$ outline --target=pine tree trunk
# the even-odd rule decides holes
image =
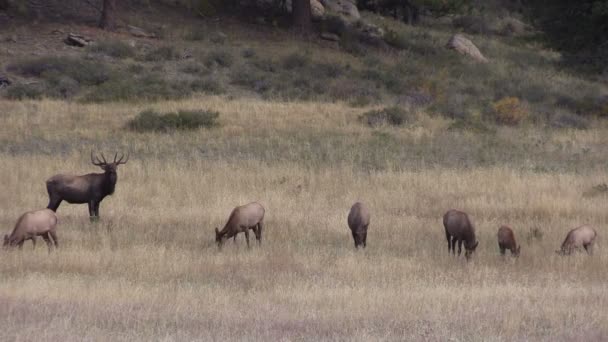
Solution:
[[[103,0],[103,6],[101,19],[99,24],[100,28],[107,30],[114,30],[116,27],[116,21],[115,17],[116,13],[116,0]]]
[[[310,0],[293,0],[292,3],[293,26],[301,30],[306,31],[311,30],[311,7]]]

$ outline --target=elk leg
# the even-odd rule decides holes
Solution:
[[[94,213],[95,217],[99,218],[99,210],[100,202],[95,202],[94,205]]]
[[[256,234],[256,238],[258,242],[258,245],[261,245],[262,240],[263,222],[264,221],[260,221],[257,226]]]
[[[355,246],[355,248],[359,248],[358,247],[356,235],[354,230],[351,231]]]
[[[91,221],[93,221],[94,213],[94,203],[93,201],[89,201],[88,206],[89,214]]]
[[[593,254],[593,245],[591,244],[585,244],[587,245],[583,245],[583,246],[588,254],[591,255]]]
[[[461,254],[462,248],[462,241],[463,241],[462,239],[458,239],[458,256],[462,255]]]
[[[34,236],[32,236],[31,241],[32,239],[33,247],[32,249],[34,250],[36,246],[36,237]]]
[[[245,234],[247,245],[248,248],[250,248],[249,232],[247,228],[244,232]]]
[[[367,232],[367,226],[365,226],[365,233],[363,235],[363,248],[366,248],[366,244]]]
[[[21,250],[25,241],[26,240],[22,240],[18,243],[18,247],[20,251]]]
[[[503,245],[499,244],[499,247],[501,256],[504,256],[506,252],[506,248]]]
[[[57,236],[55,231],[50,231],[49,234],[52,238],[54,242],[55,248],[59,247],[58,246],[58,241]]]
[[[51,252],[52,244],[51,238],[50,237],[50,233],[46,232],[48,233],[43,234],[42,237],[46,243],[48,248],[49,253]]]
[[[452,236],[451,245],[452,254],[455,255],[456,251],[456,246],[457,238],[454,236]]]
[[[446,231],[446,235],[448,246],[448,252],[452,251],[451,250],[451,238],[450,234]]]

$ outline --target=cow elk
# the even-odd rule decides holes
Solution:
[[[127,163],[129,156],[123,161],[124,154],[117,161],[117,154],[115,154],[113,162],[108,163],[102,152],[101,160],[91,152],[91,160],[92,164],[101,168],[105,172],[101,173],[92,173],[80,176],[65,174],[58,174],[53,176],[46,181],[47,190],[49,195],[49,203],[47,208],[56,212],[62,201],[74,204],[88,203],[90,219],[93,221],[99,218],[99,206],[101,202],[105,197],[114,193],[117,180],[117,169],[119,165]]]
[[[362,246],[364,249],[366,246],[367,231],[370,223],[370,214],[367,208],[364,204],[360,202],[356,202],[351,208],[347,220],[347,222],[352,234],[354,240],[355,248]]]
[[[515,236],[513,230],[508,226],[504,225],[499,228],[497,235],[498,242],[500,253],[503,257],[507,249],[510,250],[512,256],[518,257],[520,253],[521,246],[516,244]]]
[[[26,240],[31,240],[35,249],[36,237],[41,236],[46,242],[50,253],[53,243],[57,249],[58,243],[56,232],[56,228],[58,220],[56,214],[52,210],[46,209],[27,212],[20,216],[11,234],[4,235],[4,244],[5,248],[16,246],[18,246],[20,250]]]
[[[249,234],[249,229],[253,230],[259,245],[261,245],[263,225],[265,210],[262,205],[256,202],[254,202],[234,208],[229,217],[227,222],[221,231],[217,227],[215,228],[216,238],[216,242],[221,250],[223,241],[235,236],[242,231],[245,235],[248,249],[250,247]]]
[[[597,235],[596,231],[592,227],[587,225],[584,225],[571,230],[570,230],[562,244],[560,250],[556,251],[559,255],[569,255],[576,249],[584,248],[590,256],[593,252],[593,246]]]
[[[467,214],[457,210],[452,209],[445,213],[443,220],[446,236],[448,243],[448,250],[455,254],[456,243],[458,242],[458,255],[461,255],[462,245],[464,241],[465,251],[465,257],[468,261],[478,245],[475,234],[475,229]]]

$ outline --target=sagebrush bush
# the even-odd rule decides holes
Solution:
[[[403,34],[399,32],[389,29],[387,29],[385,34],[384,37],[385,42],[391,46],[398,49],[406,49],[408,46],[408,41],[407,37]]]
[[[218,51],[213,51],[207,54],[205,58],[205,66],[212,67],[216,65],[220,67],[227,68],[233,65],[234,61],[233,56],[229,52],[222,50],[216,50]]]
[[[589,128],[589,121],[585,118],[578,115],[562,111],[554,114],[549,123],[551,127],[558,128],[568,128],[579,129],[583,130]]]
[[[171,46],[162,46],[150,51],[144,56],[144,60],[154,62],[168,61],[172,60],[179,59],[180,56],[175,47]]]
[[[50,74],[61,74],[69,77],[81,84],[88,85],[98,85],[107,81],[110,77],[111,70],[103,63],[99,61],[94,61],[71,57],[41,57],[17,62],[9,66],[9,70],[24,76],[31,77],[43,77]]]
[[[307,66],[310,62],[310,57],[307,55],[297,52],[288,55],[283,58],[282,63],[283,67],[288,70],[290,70]]]
[[[6,98],[14,100],[39,99],[43,97],[44,92],[44,88],[39,84],[14,84],[8,88],[5,95]]]
[[[135,48],[125,42],[117,40],[111,40],[109,41],[102,41],[90,46],[89,49],[92,52],[97,53],[104,54],[108,56],[121,59],[133,57],[135,56],[136,52]]]
[[[211,94],[221,94],[225,92],[225,90],[220,81],[214,78],[209,77],[207,78],[199,79],[195,80],[190,83],[190,87],[193,92],[201,92]]]
[[[525,104],[521,103],[519,99],[515,97],[507,97],[499,100],[493,103],[492,106],[494,117],[498,123],[509,125],[517,125],[527,118],[529,116],[529,112]]]
[[[129,76],[122,78],[115,78],[93,89],[84,97],[84,101],[93,102],[121,101],[144,100],[177,99],[190,95],[192,90],[189,84],[185,82],[171,82],[159,75],[155,74],[145,74],[141,76]]]
[[[359,120],[365,123],[370,126],[374,127],[383,125],[400,126],[411,124],[415,122],[417,118],[416,114],[404,108],[398,107],[390,107],[379,110],[374,110],[364,113],[359,116]]]
[[[175,130],[190,130],[204,127],[209,128],[217,125],[217,120],[220,112],[200,110],[181,110],[175,113],[159,113],[152,110],[147,110],[140,113],[128,123],[128,128],[134,131],[141,132],[146,132],[150,131],[157,132],[167,132]]]

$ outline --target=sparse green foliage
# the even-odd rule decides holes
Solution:
[[[150,51],[144,56],[144,60],[152,62],[157,62],[173,60],[179,58],[179,54],[176,49],[172,46],[162,46]]]
[[[216,50],[216,51],[209,52],[205,58],[205,65],[208,67],[218,66],[220,67],[227,68],[233,65],[234,59],[232,55],[228,52],[224,50]]]
[[[404,35],[396,31],[389,29],[387,29],[383,39],[387,42],[386,43],[398,49],[403,49],[407,48],[408,44],[407,39]]]
[[[122,59],[127,58],[134,57],[137,51],[132,46],[125,42],[117,40],[112,40],[110,41],[102,41],[90,46],[89,50],[92,52],[104,54],[111,57]]]
[[[176,130],[190,130],[203,127],[209,128],[217,125],[217,120],[220,112],[200,110],[181,110],[175,113],[167,113],[161,114],[151,110],[147,110],[140,113],[128,123],[128,128],[138,132],[168,132]]]
[[[103,83],[109,79],[110,75],[110,70],[105,64],[99,61],[94,61],[71,57],[41,57],[14,63],[8,69],[23,76],[30,77],[44,77],[50,74],[61,74],[72,78],[81,84],[88,85],[98,85]]]
[[[379,110],[373,110],[365,113],[359,116],[360,120],[370,126],[373,127],[384,125],[398,126],[402,126],[414,123],[417,119],[416,114],[404,108],[398,107],[390,107]]]

